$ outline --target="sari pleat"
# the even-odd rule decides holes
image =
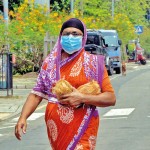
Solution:
[[[90,115],[90,112],[86,112],[89,110],[87,109],[91,110],[90,108],[84,107],[76,109],[60,105],[60,104],[49,103],[47,106],[46,110],[45,119],[46,120],[48,136],[51,144],[53,145],[53,149],[57,150],[61,149],[62,150],[66,150],[72,139],[74,143],[77,140],[76,144],[79,140],[79,136],[83,134],[82,132],[84,132],[82,130],[86,123]],[[74,138],[76,135],[76,139]],[[72,146],[73,145],[69,146],[72,147]],[[80,130],[78,129],[81,128]]]

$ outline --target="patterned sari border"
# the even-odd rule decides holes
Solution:
[[[33,90],[30,92],[41,97],[47,100],[48,99],[48,95],[46,95],[40,92]]]
[[[95,107],[89,107],[88,109],[87,107],[87,111],[81,123],[79,128],[78,129],[77,133],[74,137],[73,139],[68,146],[66,150],[74,150],[75,146],[76,148],[76,144],[77,144],[81,137],[84,133],[87,128],[91,118],[92,117],[95,110]]]

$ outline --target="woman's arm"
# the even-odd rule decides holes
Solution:
[[[98,95],[83,95],[82,98],[82,102],[89,105],[94,105],[99,107],[103,107],[114,106],[116,102],[116,98],[114,93],[110,92],[105,92],[103,93],[102,93]]]
[[[60,103],[69,105],[74,107],[78,106],[83,103],[84,104],[90,105],[94,105],[100,107],[106,107],[115,105],[116,101],[116,98],[114,93],[112,92],[105,92],[98,95],[89,95],[83,94],[79,92],[77,91],[79,90],[74,89],[74,91],[72,93],[64,95],[59,99]]]
[[[42,100],[42,97],[38,96],[34,94],[30,93],[29,96],[28,96],[26,101],[23,107],[21,114],[17,123],[15,127],[15,135],[18,140],[21,140],[21,132],[25,133],[26,131],[27,126],[27,122],[26,121],[29,116],[33,113]]]

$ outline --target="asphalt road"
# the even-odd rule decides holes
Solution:
[[[132,150],[150,150],[150,68],[146,69],[138,69],[134,72],[129,73],[125,78],[121,76],[111,81],[115,89],[117,97],[117,102],[115,107],[102,109],[103,108],[100,108],[101,118],[101,124],[99,132],[98,137],[97,147],[96,150]]]
[[[143,66],[127,72],[127,76],[113,75],[111,78],[112,83],[116,93],[117,99],[116,106],[112,107],[104,108],[99,108],[99,110],[101,121],[98,136],[96,150],[150,150],[150,68],[147,64],[147,66]],[[22,141],[17,141],[14,136],[14,126],[16,123],[17,117],[0,124],[0,132],[3,136],[0,135],[0,149],[5,150],[50,150],[49,143],[46,132],[44,118],[44,114],[45,106],[35,112],[28,122],[28,130],[26,134],[22,137]]]

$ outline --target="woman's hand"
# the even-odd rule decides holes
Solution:
[[[35,110],[42,100],[42,97],[38,96],[34,94],[30,93],[29,96],[28,96],[26,101],[22,109],[21,115],[15,127],[15,135],[18,140],[21,140],[21,132],[25,134],[26,133],[27,123],[27,119]]]
[[[97,95],[92,95],[84,94],[80,93],[77,89],[74,88],[72,93],[63,95],[59,98],[58,99],[61,104],[72,106],[72,107],[77,108],[82,104],[88,105],[92,105],[100,107],[103,107],[114,106],[116,102],[116,98],[114,93],[112,92],[104,92]]]
[[[27,127],[27,123],[26,119],[24,119],[20,117],[15,127],[15,135],[18,140],[21,140],[21,136],[22,132],[24,135],[26,132]]]
[[[78,91],[78,90],[74,88],[72,93],[63,95],[60,97],[59,98],[59,102],[62,104],[68,105],[73,107],[76,108],[78,107],[76,106],[80,106],[78,105],[82,104],[83,94]]]

